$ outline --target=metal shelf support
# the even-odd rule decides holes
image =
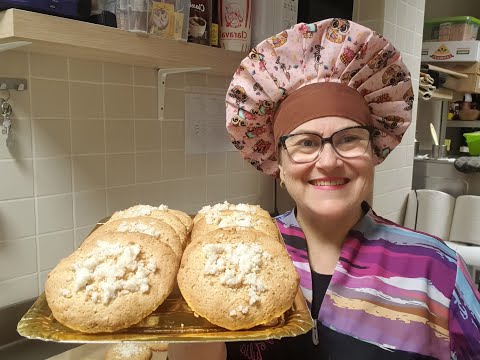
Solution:
[[[181,73],[201,71],[206,71],[212,69],[209,67],[194,67],[190,68],[177,68],[159,69],[157,78],[158,84],[158,120],[164,120],[165,106],[166,80],[168,75],[172,74]]]

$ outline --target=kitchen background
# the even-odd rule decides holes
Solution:
[[[268,177],[264,176],[240,158],[238,151],[190,155],[185,152],[185,94],[191,86],[207,87],[213,91],[226,91],[231,77],[199,73],[169,75],[165,100],[165,120],[158,120],[157,69],[11,50],[0,52],[0,77],[18,77],[28,79],[28,90],[11,92],[12,117],[16,132],[15,147],[8,149],[2,136],[0,143],[0,309],[34,298],[42,292],[46,275],[60,260],[75,250],[98,221],[116,211],[138,203],[167,205],[193,214],[205,205],[224,201],[257,203],[272,213],[276,208],[281,212],[292,207],[288,196]],[[464,0],[354,0],[353,5],[353,19],[382,33],[402,52],[405,62],[411,71],[415,95],[418,91],[424,18],[459,15],[480,16],[480,2]],[[373,206],[377,213],[399,223],[403,222],[407,197],[411,189],[414,169],[414,142],[418,120],[428,122],[417,114],[418,102],[416,97],[413,107],[413,122],[401,144],[376,170]],[[422,106],[438,107],[439,103],[432,102]],[[428,136],[423,133],[416,135],[427,140]]]
[[[43,289],[43,283],[50,269],[77,247],[98,221],[116,211],[137,203],[158,204],[162,203],[194,214],[201,206],[223,201],[257,203],[270,211],[274,210],[274,183],[241,159],[238,152],[211,153],[200,155],[185,155],[184,116],[185,108],[184,95],[186,86],[198,86],[226,90],[230,77],[211,76],[204,73],[170,74],[167,81],[165,120],[157,119],[157,78],[155,69],[16,51],[0,52],[0,76],[27,78],[29,87],[25,92],[12,92],[11,101],[17,135],[12,153],[6,146],[4,140],[0,142],[0,300],[0,308],[36,297]],[[385,1],[359,0],[354,3],[354,19],[383,33],[401,50],[414,80],[414,86],[417,90],[423,21],[424,1]],[[374,207],[378,213],[395,221],[402,221],[406,197],[411,187],[413,164],[414,123],[401,144],[383,164],[376,169]],[[284,193],[278,196],[278,207],[281,212],[291,206]],[[414,121],[418,104],[414,103]],[[416,39],[413,47],[409,39]]]

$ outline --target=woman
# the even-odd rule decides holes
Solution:
[[[382,162],[400,141],[411,120],[413,92],[408,72],[399,54],[387,40],[369,29],[349,21],[334,19],[308,25],[300,24],[282,34],[283,42],[268,39],[257,46],[241,64],[231,84],[227,97],[227,128],[235,145],[256,168],[270,175],[278,176],[296,204],[295,210],[278,216],[276,220],[290,255],[301,277],[301,288],[316,324],[310,334],[273,341],[201,345],[211,358],[248,359],[480,359],[480,296],[474,288],[461,258],[441,241],[431,236],[406,229],[376,215],[371,208],[373,190],[374,166]],[[172,347],[172,358],[176,359],[175,352],[180,347]]]

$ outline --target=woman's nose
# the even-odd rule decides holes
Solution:
[[[328,143],[325,143],[322,150],[320,153],[315,165],[316,166],[322,169],[332,169],[337,167],[340,166],[341,161],[342,161],[338,155],[333,148],[332,144]]]

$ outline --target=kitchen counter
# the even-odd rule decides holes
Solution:
[[[420,157],[418,157],[418,156],[414,158],[414,161],[424,162],[443,163],[451,163],[453,164],[455,162],[456,158],[441,158],[437,159]]]
[[[480,195],[480,173],[467,174],[456,170],[454,164],[455,158],[433,159],[414,157],[412,187],[412,189],[429,189],[442,191],[456,197],[463,195]]]
[[[72,344],[48,342],[31,340],[22,340],[0,349],[0,359],[11,360],[103,360],[108,344]],[[167,352],[153,352],[152,360],[166,360]]]
[[[79,347],[80,344],[72,344],[48,342],[37,340],[23,339],[7,345],[0,348],[0,359],[11,360],[42,360],[49,359],[53,356],[65,352],[74,348]]]
[[[104,360],[106,351],[109,345],[107,344],[89,344],[87,345],[83,345],[71,350],[50,358],[47,360]],[[152,360],[166,360],[167,352],[153,352]]]

